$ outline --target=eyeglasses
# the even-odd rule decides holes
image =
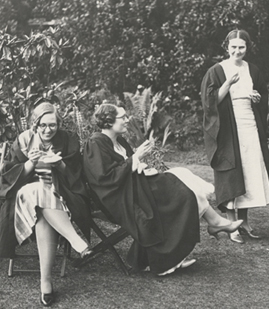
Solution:
[[[55,130],[57,126],[57,124],[53,123],[49,124],[41,123],[38,127],[43,131],[45,131],[48,126],[50,130]]]
[[[116,119],[121,119],[126,120],[130,118],[125,114],[119,117],[116,117]]]

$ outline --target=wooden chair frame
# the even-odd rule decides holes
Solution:
[[[93,230],[101,240],[98,244],[91,248],[93,252],[90,256],[91,258],[99,253],[104,252],[108,250],[112,253],[118,265],[125,275],[130,275],[131,268],[124,263],[123,259],[122,259],[114,246],[124,239],[130,235],[125,229],[121,227],[117,230],[108,236],[106,236],[98,225],[95,221],[95,219],[99,219],[106,222],[115,223],[112,217],[101,202],[95,192],[87,185],[91,197],[96,208],[96,209],[92,211],[92,218],[90,224]],[[90,261],[89,259],[87,263]]]
[[[9,260],[8,271],[8,277],[13,277],[14,273],[37,273],[41,271],[39,269],[23,268],[15,269],[14,267],[15,261],[19,259],[30,258],[39,258],[38,254],[25,254],[19,253],[21,254],[16,254],[14,258],[10,258]],[[63,250],[63,254],[57,254],[56,257],[62,258],[62,260],[61,267],[59,271],[61,277],[64,277],[66,268],[67,259],[70,259],[71,253],[71,247],[69,243],[66,239],[64,239]]]

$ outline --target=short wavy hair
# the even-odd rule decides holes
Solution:
[[[118,113],[117,108],[115,105],[106,103],[104,103],[100,105],[94,114],[96,125],[101,129],[110,129],[115,122],[116,121],[116,117]]]
[[[55,114],[57,122],[58,127],[60,127],[62,123],[62,119],[57,109],[54,105],[49,102],[42,102],[42,103],[36,106],[32,112],[31,117],[31,122],[33,131],[36,132],[37,128],[40,123],[41,118],[46,114]]]
[[[222,47],[227,51],[230,39],[231,40],[237,38],[244,40],[246,43],[247,51],[252,51],[254,45],[250,38],[250,36],[247,31],[243,30],[235,29],[231,31],[230,31],[224,40],[222,44]]]

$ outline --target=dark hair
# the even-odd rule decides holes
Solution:
[[[253,43],[251,40],[249,35],[247,31],[243,30],[240,30],[237,29],[230,31],[226,37],[222,44],[222,47],[227,51],[230,39],[231,40],[237,38],[239,38],[245,41],[246,43],[247,50],[250,51],[252,50],[254,44]]]
[[[106,103],[100,105],[94,114],[95,120],[99,128],[104,129],[110,129],[115,122],[116,121],[116,117],[118,113],[117,108],[115,105]]]

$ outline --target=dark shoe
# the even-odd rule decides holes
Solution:
[[[53,290],[52,292],[47,294],[41,293],[40,297],[40,301],[42,305],[48,307],[52,305],[55,299]]]
[[[234,232],[229,234],[229,237],[231,241],[242,244],[245,243],[243,239],[239,233],[240,232],[236,231]]]
[[[251,238],[256,239],[261,239],[261,237],[257,235],[252,234],[252,230],[250,230],[250,231],[246,229],[247,228],[241,226],[240,228],[239,226],[239,230],[240,234],[247,235]]]
[[[80,268],[87,264],[90,259],[92,255],[93,251],[91,250],[87,247],[85,250],[80,253],[81,257],[74,260],[73,261],[71,265],[76,268]]]
[[[208,233],[213,236],[217,239],[218,239],[218,233],[221,232],[231,233],[236,231],[243,222],[243,220],[239,220],[232,222],[225,226],[208,226]]]

